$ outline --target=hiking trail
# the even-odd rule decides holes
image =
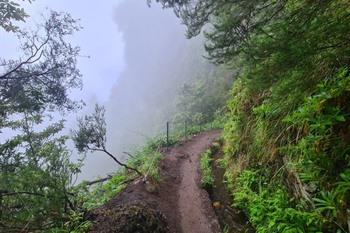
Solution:
[[[147,189],[145,182],[138,182],[130,184],[124,191],[101,207],[94,211],[93,216],[94,223],[90,232],[116,232],[109,229],[115,223],[110,215],[114,211],[122,205],[134,203],[142,203],[157,210],[163,215],[171,233],[217,233],[221,232],[218,220],[216,216],[208,193],[201,186],[200,181],[201,177],[200,172],[200,157],[203,152],[210,147],[213,142],[220,136],[220,131],[210,131],[192,137],[182,141],[162,152],[164,157],[160,163],[161,180],[157,188],[157,192],[150,193]]]

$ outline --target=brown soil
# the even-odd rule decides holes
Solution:
[[[156,192],[150,193],[146,182],[139,181],[129,185],[122,193],[103,206],[95,210],[89,217],[94,223],[90,232],[98,233],[127,232],[160,232],[183,233],[220,233],[220,227],[208,194],[200,185],[199,157],[219,136],[221,131],[211,131],[195,136],[172,147],[168,150],[164,152],[165,156],[160,165],[161,174],[162,180],[157,188]],[[130,226],[135,218],[139,223],[137,227],[130,231]],[[124,213],[125,206],[131,206],[135,213]],[[122,209],[122,214],[109,214],[111,213],[120,212]],[[169,229],[164,225],[164,221]],[[118,215],[118,219],[114,218]]]
[[[224,169],[219,166],[219,160],[222,156],[221,151],[217,151],[214,155],[214,160],[212,165],[214,177],[214,186],[208,191],[214,207],[215,212],[218,217],[220,225],[222,229],[226,229],[227,232],[234,233],[253,233],[255,232],[244,213],[239,210],[232,205],[232,197],[227,189],[225,184],[223,183],[224,179]]]

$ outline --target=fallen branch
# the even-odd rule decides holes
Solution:
[[[121,166],[122,166],[129,170],[135,171],[138,175],[143,176],[143,175],[138,169],[128,166],[128,165],[121,162],[112,154],[109,152],[104,148],[102,149],[104,150],[100,150],[104,152],[114,160],[115,162]]]
[[[89,186],[99,183],[102,183],[111,179],[112,178],[114,177],[111,175],[108,176],[104,178],[98,179],[93,181],[89,181],[85,183],[88,187]],[[122,182],[121,184],[127,184],[131,182],[132,182],[138,178],[140,177],[135,177],[130,179],[129,179]]]
[[[92,181],[87,182],[86,185],[90,186],[98,183],[102,183],[112,178],[113,176],[110,175],[104,178],[99,179]]]

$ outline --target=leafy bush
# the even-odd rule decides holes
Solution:
[[[268,184],[267,180],[261,174],[262,171],[256,170],[244,170],[239,176],[236,181],[235,187],[234,200],[235,205],[246,212],[251,222],[255,227],[257,231],[262,233],[277,232],[323,232],[321,227],[323,221],[322,216],[317,213],[306,211],[294,204],[292,199],[282,185],[277,183],[272,183]]]
[[[225,142],[225,152],[224,161],[226,183],[231,191],[235,202],[240,208],[244,209],[258,232],[327,232],[336,229],[340,232],[345,232],[349,189],[349,158],[350,146],[346,142],[350,112],[348,106],[350,85],[350,76],[347,68],[342,68],[335,73],[332,78],[321,81],[305,98],[298,98],[299,103],[287,111],[282,107],[277,107],[282,101],[273,96],[278,93],[273,91],[267,96],[263,96],[264,101],[247,101],[251,98],[258,100],[261,96],[241,90],[244,81],[236,83],[233,89],[234,98],[229,103],[230,110],[224,134]],[[294,189],[296,185],[302,188],[311,199],[296,194]],[[246,163],[243,167],[232,166],[232,163],[239,164],[243,157]],[[278,82],[274,87],[278,89],[288,82]],[[290,178],[291,169],[296,178]],[[301,183],[295,183],[299,176]]]
[[[62,227],[50,229],[48,232],[53,233],[68,233],[66,232],[73,233],[83,233],[88,232],[92,224],[90,221],[84,220],[83,212],[75,211],[70,213],[69,217]]]

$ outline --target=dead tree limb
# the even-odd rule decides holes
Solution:
[[[102,183],[106,181],[107,181],[113,177],[113,176],[110,175],[104,178],[99,179],[92,181],[87,182],[86,185],[90,186],[98,183]]]

